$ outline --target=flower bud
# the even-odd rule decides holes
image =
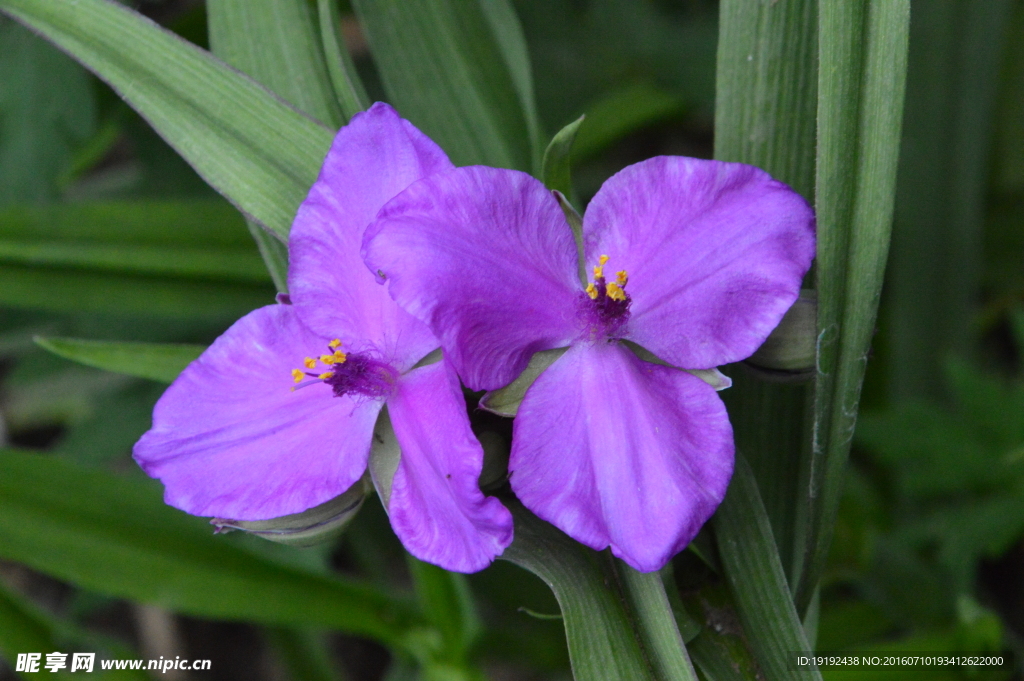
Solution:
[[[310,546],[325,542],[337,536],[357,514],[370,489],[370,485],[366,475],[344,493],[330,500],[303,512],[261,521],[241,521],[218,518],[210,520],[218,533],[239,530],[276,542],[301,547]]]
[[[803,288],[798,299],[762,345],[745,363],[764,379],[786,382],[808,380],[813,377],[816,368],[817,312],[817,291]]]

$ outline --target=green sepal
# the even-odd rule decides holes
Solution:
[[[550,366],[569,349],[567,347],[537,352],[532,356],[526,369],[510,384],[497,390],[487,392],[480,400],[479,406],[498,415],[509,417],[514,417],[517,413],[526,392],[544,370]]]

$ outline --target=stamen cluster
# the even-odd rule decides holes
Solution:
[[[297,385],[293,390],[317,383],[325,383],[331,386],[335,396],[354,395],[375,399],[390,396],[398,379],[398,373],[391,365],[361,353],[346,353],[340,350],[341,340],[335,339],[329,343],[330,354],[321,355],[318,359],[306,357],[302,363],[307,369],[316,370],[318,361],[328,370],[317,373],[296,369],[291,372]],[[305,376],[313,380],[301,382]]]
[[[584,289],[589,301],[584,301],[580,311],[589,335],[607,336],[619,330],[628,321],[631,298],[625,290],[628,281],[628,273],[624,270],[617,271],[615,281],[607,282],[604,273],[604,267],[610,259],[608,255],[601,255],[593,270],[594,280]]]
[[[318,361],[328,367],[345,363],[348,358],[347,354],[339,349],[342,343],[339,339],[334,339],[328,345],[330,354],[321,355]],[[324,371],[319,373],[312,373],[299,369],[295,369],[291,372],[295,383],[301,383],[306,376],[321,381],[326,381],[334,376],[335,372],[331,370]],[[318,360],[311,357],[306,357],[303,362],[305,368],[311,370],[316,369]]]

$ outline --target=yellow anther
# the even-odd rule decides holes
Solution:
[[[310,357],[306,357],[303,362],[304,366],[309,369],[314,369],[316,365],[316,360]]]
[[[342,345],[342,343],[339,339],[335,339],[331,341],[328,345],[331,349],[335,349]]]
[[[589,283],[585,290],[588,296],[592,299],[596,299],[598,296],[597,288],[593,283]]]
[[[601,255],[599,258],[598,265],[593,268],[593,271],[595,279],[603,277],[603,267],[607,262],[609,260],[609,256],[605,255]]]
[[[330,365],[335,364],[336,360],[334,355],[321,355],[319,359],[322,363],[326,365]]]
[[[305,375],[304,372],[298,369],[293,369],[292,373],[293,378],[296,383],[300,383]]]
[[[344,363],[347,358],[347,354],[337,349],[333,355],[335,362],[340,363]]]
[[[599,258],[599,265],[601,266],[605,265],[608,261],[610,259],[608,255],[601,255]]]
[[[324,380],[328,379],[334,376],[334,372],[326,372],[319,375],[318,376],[319,379]]]
[[[617,277],[616,282],[618,286],[623,287],[627,284],[628,280],[628,276],[627,271],[623,270],[617,272]]]
[[[618,301],[624,301],[626,297],[625,293],[621,287],[615,282],[607,283],[606,294],[609,298]]]

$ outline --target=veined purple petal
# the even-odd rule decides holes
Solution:
[[[484,568],[511,543],[513,532],[511,515],[497,499],[485,497],[477,485],[483,462],[483,450],[470,429],[464,398],[456,374],[446,361],[414,369],[400,379],[398,389],[388,403],[389,413],[401,451],[401,459],[393,479],[388,510],[393,527],[406,549],[418,558],[457,572],[474,572]]]
[[[362,351],[372,345],[399,370],[407,369],[438,345],[425,326],[397,307],[362,262],[359,254],[364,230],[385,203],[421,177],[453,167],[441,149],[386,104],[380,103],[357,115],[337,134],[316,182],[300,208],[292,228],[289,243],[290,257],[289,294],[304,323],[316,332],[329,337],[339,337],[350,347],[355,343],[363,343]],[[345,337],[349,331],[358,331],[357,337]]]
[[[465,383],[473,389],[496,389],[509,383],[523,370],[534,352],[566,345],[577,334],[574,307],[581,288],[576,276],[576,251],[571,231],[555,199],[541,183],[522,172],[481,167],[466,167],[429,177],[413,185],[386,206],[366,232],[363,251],[368,267],[387,276],[391,294],[402,307],[429,324]]]
[[[617,342],[574,345],[538,378],[527,392],[515,420],[510,469],[512,487],[526,506],[582,543],[599,550],[611,546],[612,552],[640,571],[658,570],[689,542],[723,499],[733,467],[733,438],[725,408],[712,387],[682,370],[643,362]]]
[[[606,182],[587,208],[584,220],[585,250],[589,261],[608,254],[607,271],[626,270],[632,303],[627,337],[674,365],[690,369],[705,369],[746,358],[760,346],[798,296],[801,280],[815,255],[814,214],[803,198],[761,170],[747,165],[678,157],[657,157],[625,168]]]
[[[326,339],[309,332],[298,322],[293,305],[273,305],[256,310],[239,320],[179,376],[154,407],[153,426],[134,447],[134,458],[149,475],[164,482],[166,503],[193,514],[244,520],[261,520],[301,512],[341,494],[361,477],[366,467],[372,430],[381,402],[349,397],[336,397],[328,384],[313,384],[293,391],[292,369],[301,368],[304,357],[329,352]]]

